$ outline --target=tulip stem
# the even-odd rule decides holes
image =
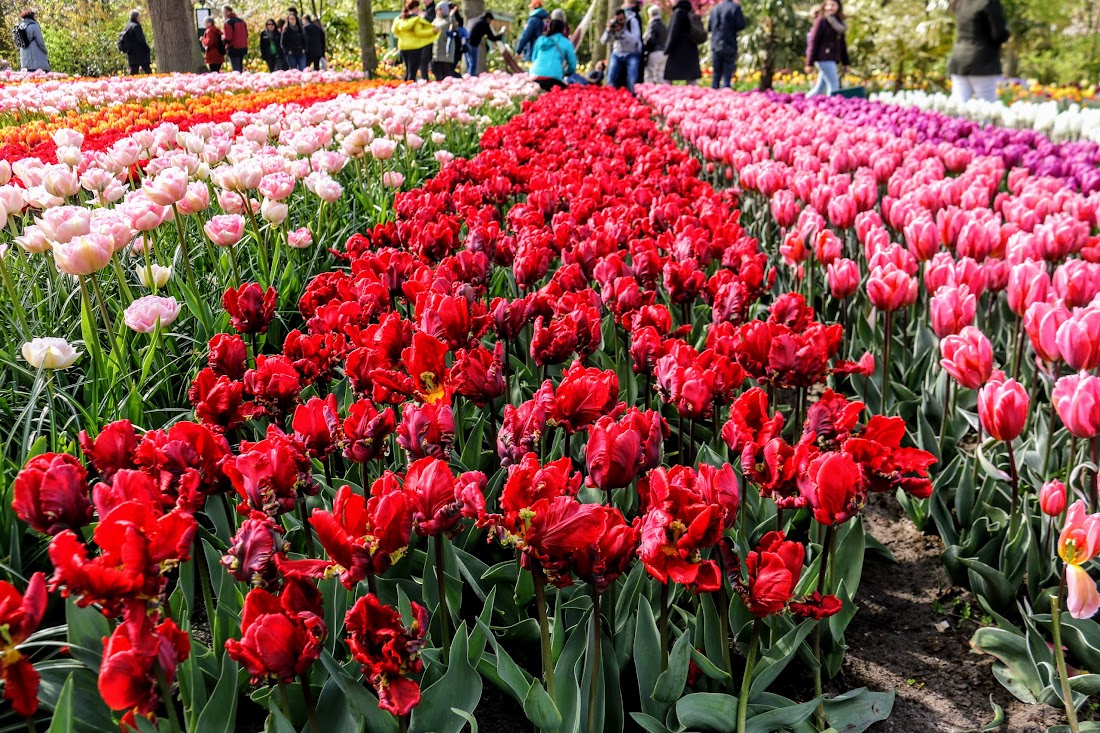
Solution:
[[[167,717],[169,724],[169,728],[172,733],[179,733],[181,729],[177,713],[165,671],[159,663],[156,666],[156,673],[158,684],[161,694],[163,703],[167,711]]]
[[[720,628],[724,669],[730,676],[726,683],[729,694],[733,695],[736,690],[732,675],[732,663],[730,651],[729,628],[729,597],[726,588],[726,581],[724,563],[720,563],[722,567],[722,576],[718,595]]]
[[[942,463],[945,446],[946,432],[947,425],[951,417],[951,401],[953,380],[948,375],[945,381],[945,386],[942,416],[938,442],[939,455]]]
[[[28,733],[36,733],[36,728],[33,716],[27,716],[25,720]]]
[[[737,720],[737,733],[745,733],[747,716],[748,702],[753,674],[763,623],[760,618],[755,618],[740,691],[738,699]]]
[[[893,311],[885,311],[884,337],[883,360],[880,387],[881,396],[880,411],[885,416],[890,415],[887,409],[888,401],[888,394],[890,386],[890,375],[889,377],[892,334]]]
[[[434,538],[435,552],[435,570],[439,600],[439,612],[443,654],[443,662],[445,666],[449,666],[450,639],[449,628],[449,608],[446,593],[445,570],[445,558],[443,544],[446,540],[441,533]]]
[[[1014,452],[1011,439],[1005,443],[1006,445],[1009,462],[1010,474],[1010,479],[1012,491],[1010,510],[1010,515],[1015,515],[1018,503],[1019,487],[1019,481],[1018,474]]]
[[[1015,335],[1015,342],[1013,358],[1013,379],[1019,380],[1020,369],[1023,358],[1023,319],[1018,317],[1016,320]]]
[[[816,592],[819,597],[823,595],[825,590],[830,557],[832,553],[836,530],[836,525],[831,524],[826,527],[822,546],[821,561],[817,581]],[[819,698],[823,697],[823,687],[821,665],[821,619],[816,623],[813,633],[813,651],[817,664],[813,671],[814,691],[815,697]],[[819,730],[825,730],[825,718],[823,702],[819,702],[815,714]]]
[[[1090,513],[1096,513],[1099,504],[1098,498],[1098,478],[1100,478],[1100,439],[1093,437],[1091,444],[1091,459],[1093,466],[1093,472],[1090,490]]]
[[[280,695],[281,707],[284,715],[288,721],[292,720],[291,711],[291,707],[289,697],[285,683],[279,682],[277,685]]]
[[[1043,482],[1047,481],[1047,476],[1054,437],[1056,415],[1055,406],[1052,400],[1050,404],[1050,412],[1048,422],[1046,443],[1044,449],[1042,467],[1040,477]]]
[[[28,324],[23,306],[17,295],[6,259],[6,252],[4,256],[0,256],[0,277],[2,277],[4,287],[7,292],[12,304],[16,317],[20,324],[23,336],[28,339],[32,338],[32,333]]]
[[[670,580],[667,580],[661,587],[660,629],[661,651],[661,669],[663,673],[668,667],[669,617],[669,607],[671,584]]]
[[[599,690],[599,682],[601,670],[601,651],[602,644],[600,627],[601,621],[599,592],[595,585],[590,585],[592,600],[592,644],[589,693],[587,707],[587,726],[586,731],[590,733],[597,733],[596,721],[597,701]]]
[[[301,522],[307,549],[308,547],[308,557],[317,557],[316,549],[306,512],[306,504],[307,500],[304,496],[297,506],[298,510],[299,520]]]
[[[547,692],[552,700],[555,696],[555,686],[553,660],[547,613],[545,593],[545,576],[539,567],[532,570],[536,607],[540,628],[542,665],[543,669],[543,679]]]
[[[304,699],[310,726],[312,733],[320,733],[320,727],[316,715],[315,705],[309,682],[305,674],[301,674],[299,679]]]
[[[180,246],[183,254],[183,258],[189,284],[193,284],[194,280],[194,273],[191,261],[189,248],[177,204],[172,204],[173,218],[180,242]]]
[[[1066,583],[1064,569],[1063,571],[1058,591],[1051,599],[1051,612],[1054,653],[1064,706],[1070,731],[1074,733],[1079,733],[1079,729],[1075,707],[1073,703],[1067,668],[1062,647],[1061,636],[1060,608],[1061,600]]]

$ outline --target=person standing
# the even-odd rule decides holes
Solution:
[[[429,80],[428,68],[431,58],[433,43],[438,33],[432,24],[419,15],[420,4],[418,0],[407,0],[400,17],[394,20],[392,31],[397,40],[399,52],[405,65],[405,81],[415,81],[419,72],[425,81]]]
[[[117,45],[118,50],[126,55],[131,76],[142,73],[151,73],[151,51],[144,34],[143,29],[139,21],[140,11],[135,9],[130,12],[130,19],[118,38]]]
[[[204,61],[210,72],[219,72],[224,62],[226,49],[222,32],[212,17],[206,17],[205,28],[201,41],[204,51]]]
[[[243,72],[243,63],[248,47],[248,32],[246,23],[235,14],[231,6],[225,5],[222,9],[224,22],[223,39],[232,69],[236,72]]]
[[[824,93],[831,95],[840,89],[840,65],[847,74],[849,59],[846,41],[846,27],[843,10],[840,0],[824,0],[811,29],[807,44],[806,73],[810,74],[815,66],[818,71],[818,78],[814,87],[806,95],[813,96]]]
[[[702,76],[700,66],[698,44],[693,38],[692,27],[693,6],[690,0],[678,0],[675,4],[668,31],[668,37],[665,49],[666,59],[664,78],[668,82],[683,81],[693,85]]]
[[[482,15],[471,19],[469,27],[469,41],[465,56],[468,73],[472,76],[477,76],[479,69],[479,49],[484,39],[494,43],[502,40],[503,34],[493,34],[491,23],[495,18],[491,12],[487,12]]]
[[[259,49],[261,57],[267,66],[269,73],[286,67],[282,57],[281,40],[281,35],[277,25],[273,19],[269,19],[260,35]]]
[[[304,29],[299,18],[296,14],[289,14],[282,33],[281,42],[283,51],[290,69],[300,71],[306,69],[306,50]]]
[[[31,9],[25,9],[22,14],[21,21],[17,27],[17,31],[23,43],[20,47],[20,64],[23,71],[39,71],[50,72],[48,55],[41,28],[36,19],[36,12]]]
[[[315,18],[308,14],[304,16],[305,22],[303,29],[305,45],[306,62],[315,70],[320,70],[320,64],[326,53],[326,39],[325,32]]]
[[[738,48],[738,33],[745,28],[746,24],[740,0],[720,0],[713,7],[709,16],[709,29],[711,36],[712,63],[713,69],[712,88],[729,88],[735,71]]]
[[[563,35],[565,28],[564,22],[556,19],[550,21],[546,33],[534,42],[532,52],[532,62],[530,74],[545,92],[557,87],[565,88],[564,78],[575,73],[577,61],[574,48],[570,40]]]
[[[515,51],[526,60],[530,61],[535,41],[543,35],[549,21],[549,13],[542,6],[542,0],[531,0],[530,4],[531,12],[517,44]]]
[[[457,20],[454,7],[449,2],[445,1],[437,3],[436,10],[437,17],[433,22],[433,27],[439,31],[433,45],[431,70],[435,79],[439,81],[452,75],[460,43]]]
[[[643,50],[646,56],[646,61],[644,71],[644,83],[665,84],[664,71],[666,60],[664,49],[667,42],[668,29],[661,16],[661,9],[656,6],[650,6],[648,10],[649,19],[643,39]]]
[[[608,83],[615,88],[625,88],[633,94],[641,70],[642,40],[641,24],[636,11],[636,0],[627,0],[608,22],[608,26],[601,37],[601,42],[612,44],[611,55],[608,73]]]
[[[952,0],[951,7],[956,17],[956,38],[948,66],[954,96],[964,103],[973,97],[990,102],[997,100],[997,84],[1002,75],[1000,48],[1010,37],[1001,0]]]

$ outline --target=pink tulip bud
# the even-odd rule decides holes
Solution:
[[[1089,371],[1100,367],[1100,308],[1091,306],[1083,308],[1077,308],[1072,311],[1069,318],[1057,328],[1056,340],[1058,350],[1064,360],[1072,369]]]
[[[791,227],[797,219],[799,212],[799,208],[794,195],[789,189],[781,189],[774,194],[771,199],[771,212],[778,225],[785,228]]]
[[[1029,405],[1029,397],[1023,386],[1014,379],[1003,380],[1003,378],[993,377],[979,390],[978,403],[979,419],[987,434],[999,441],[1010,442],[1019,436],[1025,424]]]
[[[370,143],[369,148],[372,157],[378,160],[387,160],[393,157],[397,146],[396,142],[387,138],[377,138]]]
[[[1067,502],[1067,490],[1065,485],[1059,480],[1052,480],[1045,483],[1042,487],[1039,494],[1039,504],[1042,512],[1047,515],[1052,517],[1061,515],[1065,509]]]
[[[872,270],[867,283],[867,291],[870,302],[876,309],[887,312],[895,311],[910,306],[916,301],[918,286],[917,281],[907,273],[890,262]]]
[[[1065,262],[1056,269],[1052,282],[1054,293],[1065,302],[1067,307],[1072,308],[1084,306],[1091,302],[1100,291],[1100,263],[1094,263],[1076,259]]]
[[[263,176],[258,187],[260,192],[268,199],[275,201],[282,201],[291,195],[296,184],[295,178],[289,174],[284,172],[277,172]]]
[[[1070,311],[1059,301],[1056,302],[1035,302],[1027,309],[1024,319],[1024,326],[1032,347],[1039,358],[1048,363],[1054,364],[1062,362],[1062,357],[1057,341],[1057,334],[1060,328],[1070,317]]]
[[[208,185],[200,181],[196,181],[188,184],[186,192],[182,198],[177,202],[177,207],[181,215],[193,215],[206,210],[210,205],[210,191]]]
[[[830,229],[822,228],[817,234],[813,241],[814,254],[819,262],[827,266],[843,255],[843,243],[837,235]]]
[[[839,229],[846,229],[850,228],[854,225],[857,212],[857,208],[855,198],[850,194],[842,194],[830,200],[827,207],[828,218],[833,226]]]
[[[947,336],[959,333],[964,327],[973,325],[976,313],[977,300],[967,286],[963,285],[942,287],[933,297],[930,302],[931,321],[933,330],[938,338],[943,338]]]
[[[268,222],[276,226],[281,225],[286,219],[290,210],[286,203],[279,201],[275,201],[264,198],[261,204],[261,216]]]
[[[177,203],[187,194],[189,178],[187,171],[178,167],[171,167],[157,174],[155,178],[145,180],[141,188],[150,201],[161,206],[170,206]]]
[[[859,286],[861,277],[859,267],[854,261],[844,258],[838,258],[828,265],[827,272],[831,296],[837,299],[846,299],[855,293]]]
[[[174,322],[180,313],[180,306],[174,298],[149,295],[133,301],[124,312],[123,320],[128,327],[139,333],[152,333],[159,323],[162,328],[166,328]]]
[[[1079,438],[1088,439],[1095,437],[1100,431],[1100,378],[1083,373],[1063,377],[1056,382],[1052,395],[1052,400],[1059,417],[1071,434]]]
[[[992,374],[993,366],[992,346],[988,338],[978,329],[972,326],[962,328],[959,334],[947,336],[940,341],[941,365],[963,388],[976,389],[989,380]]]
[[[205,223],[203,229],[210,241],[219,246],[224,247],[231,246],[240,241],[244,234],[245,224],[244,217],[238,214],[214,215],[209,221]]]
[[[382,174],[383,185],[388,188],[399,188],[404,182],[405,177],[402,173],[395,171],[388,171]]]
[[[307,228],[303,227],[288,233],[288,246],[297,249],[302,249],[310,247],[313,243],[312,232]]]

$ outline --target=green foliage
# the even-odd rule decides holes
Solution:
[[[37,5],[38,19],[42,27],[53,71],[86,76],[96,76],[116,74],[127,70],[126,58],[116,47],[117,38],[128,20],[130,5],[109,4],[100,0],[73,0],[69,2],[48,1]],[[152,44],[152,33],[146,21],[147,36]]]
[[[741,36],[741,47],[742,64],[761,71],[760,88],[765,89],[771,88],[774,74],[777,70],[802,67],[809,27],[809,3],[802,0],[795,2],[788,0],[744,0],[743,7],[748,26]]]

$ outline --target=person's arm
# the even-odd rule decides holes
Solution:
[[[563,49],[566,60],[566,68],[563,75],[567,77],[575,73],[577,65],[577,60],[573,44],[563,37],[563,42],[559,40],[559,45]]]
[[[715,34],[720,24],[720,18],[718,15],[718,7],[716,4],[711,10],[708,17],[707,29],[710,34]]]
[[[848,51],[845,34],[841,33],[839,36],[839,44],[841,64],[844,67],[845,73],[850,65],[850,61]]]
[[[1008,40],[1011,35],[1007,24],[1002,4],[999,0],[990,0],[986,13],[989,22],[991,35],[994,42],[998,45],[1002,45]]]
[[[39,46],[43,53],[48,55],[40,25],[36,24],[33,26],[34,32],[34,40]]]
[[[735,0],[734,17],[734,26],[735,32],[740,32],[746,28],[746,22],[742,8],[739,2]]]
[[[812,69],[817,52],[821,34],[820,31],[820,26],[822,22],[822,17],[818,17],[813,24],[808,39],[806,57],[806,64],[807,74]]]
[[[540,20],[537,16],[532,16],[527,21],[516,48],[516,52],[522,54],[526,52],[528,47],[532,46],[536,34],[535,27],[542,24]]]

